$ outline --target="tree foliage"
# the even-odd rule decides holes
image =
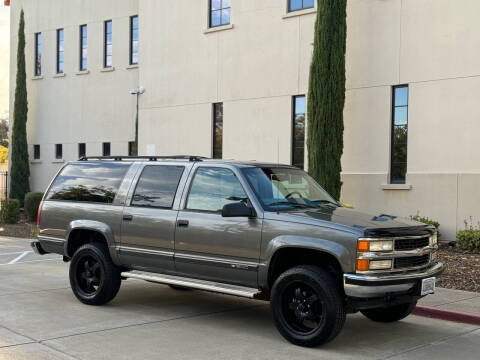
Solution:
[[[29,182],[30,171],[29,166],[27,138],[26,131],[26,126],[28,109],[26,79],[25,58],[25,30],[24,13],[22,8],[20,16],[18,35],[17,64],[16,84],[14,106],[12,136],[12,143],[11,168],[10,172],[11,178],[11,184],[10,197],[17,199],[23,204],[25,194],[30,191]]]
[[[307,144],[308,148],[309,172],[334,198],[339,199],[341,191],[341,157],[343,153],[343,112],[345,100],[345,61],[346,39],[346,0],[319,0],[317,17],[315,27],[313,55],[310,72],[307,110],[308,128]]]

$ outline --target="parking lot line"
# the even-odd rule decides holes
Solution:
[[[14,264],[30,253],[32,253],[32,251],[24,251],[24,252],[8,263],[9,265]]]

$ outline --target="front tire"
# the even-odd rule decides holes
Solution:
[[[280,275],[273,285],[271,296],[271,306],[274,319],[277,329],[285,339],[296,345],[308,347],[313,347],[321,345],[333,340],[340,332],[344,325],[346,316],[343,299],[337,283],[331,274],[324,270],[315,266],[296,266]]]
[[[409,316],[414,309],[418,301],[411,301],[413,302],[382,308],[378,308],[361,310],[361,313],[372,321],[385,323],[394,322],[401,320]]]
[[[102,305],[107,303],[115,297],[119,290],[121,283],[121,274],[120,269],[112,262],[106,245],[99,243],[90,243],[82,246],[74,253],[70,266],[69,275],[71,287],[75,296],[82,302],[88,305]]]

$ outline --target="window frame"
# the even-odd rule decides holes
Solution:
[[[223,157],[223,135],[224,113],[224,103],[222,102],[212,103],[212,111],[213,115],[212,122],[212,158],[215,159],[222,159]],[[221,151],[220,157],[217,157],[216,146],[216,128],[217,122],[216,111],[216,107],[219,105],[223,106],[222,107],[222,114],[221,118],[222,130],[222,139],[220,153]]]
[[[406,177],[408,170],[408,122],[409,114],[408,114],[410,90],[408,84],[403,84],[399,85],[392,86],[391,105],[391,121],[390,144],[390,157],[389,180],[389,184],[406,184]],[[403,179],[393,179],[393,171],[394,165],[399,163],[394,162],[395,132],[395,126],[405,126],[407,131],[406,132],[406,143],[405,145],[407,150],[405,164],[405,173]],[[407,121],[405,125],[395,125],[395,109],[398,107],[407,107]],[[407,101],[406,105],[402,105],[396,106],[395,102],[396,100],[396,90],[402,88],[407,88]]]
[[[213,28],[215,28],[223,26],[227,26],[231,24],[231,13],[232,15],[231,8],[231,2],[229,7],[223,8],[223,0],[220,0],[221,4],[219,9],[215,10],[212,9],[212,1],[214,0],[207,0],[209,1],[209,5],[208,10],[209,8],[208,21],[208,27],[212,29]],[[220,24],[216,25],[212,25],[212,13],[215,11],[220,11]],[[225,9],[229,9],[230,13],[229,14],[229,22],[224,24],[222,22],[222,11]]]
[[[292,125],[291,132],[292,130],[291,139],[291,165],[302,170],[305,170],[305,165],[306,143],[306,134],[307,112],[307,95],[296,95],[292,97]],[[296,147],[296,140],[295,136],[296,124],[295,122],[297,113],[296,110],[296,102],[297,98],[301,98],[302,96],[305,100],[304,126],[303,148],[304,150],[303,167],[299,167],[294,164],[295,153]]]
[[[103,65],[105,69],[108,69],[113,67],[113,21],[111,20],[105,20],[104,23],[104,30],[103,47],[104,57],[103,61]],[[108,41],[108,31],[107,33],[108,24],[110,24],[111,32],[110,30],[111,37],[111,41],[109,44]],[[110,45],[112,49],[112,53],[109,57],[108,52],[108,50],[107,49],[109,45]],[[110,65],[107,64],[107,61],[110,56]]]
[[[313,0],[313,6],[308,7],[304,7],[304,1],[306,0],[301,0],[302,2],[302,7],[299,9],[293,9],[291,8],[291,4],[292,0],[287,0],[287,13],[291,13],[295,12],[300,11],[311,9],[315,9],[316,5],[316,0]]]
[[[224,167],[217,165],[208,166],[200,165],[194,169],[189,181],[188,185],[185,192],[185,196],[183,201],[183,205],[181,209],[182,211],[198,213],[213,214],[221,215],[222,210],[215,211],[211,210],[207,210],[191,209],[187,207],[189,198],[191,193],[191,189],[198,172],[201,169],[219,169],[231,171],[235,177],[242,188],[252,209],[255,209],[255,214],[257,212],[246,187],[242,182],[241,178],[234,169],[228,167]]]
[[[138,60],[139,51],[138,53],[139,43],[139,17],[138,15],[134,15],[130,17],[130,33],[129,54],[129,64],[132,65],[138,65],[139,61]],[[133,28],[133,23],[134,19],[137,19],[137,40],[133,40],[133,33],[134,29]],[[137,51],[136,56],[137,54],[137,60],[135,63],[133,60],[133,53],[134,55],[133,49],[134,41],[138,42],[137,43]]]
[[[63,74],[64,72],[64,38],[65,34],[63,28],[60,28],[56,30],[57,41],[56,44],[56,73],[59,74]],[[62,44],[63,50],[60,50],[60,43]],[[62,34],[62,40],[60,40],[60,34]],[[60,54],[62,54],[62,60],[60,60]]]
[[[34,144],[33,147],[33,159],[36,160],[40,160],[41,158],[41,148],[40,144]],[[38,149],[38,152],[37,151]],[[37,155],[38,154],[38,157]]]
[[[41,58],[42,52],[42,33],[38,32],[34,34],[35,42],[35,52],[34,71],[34,75],[37,76],[41,76],[42,74]]]
[[[63,144],[55,144],[55,160],[63,160]]]
[[[140,173],[136,179],[134,188],[132,192],[128,203],[128,207],[137,208],[157,209],[170,210],[174,208],[176,198],[177,198],[180,185],[186,173],[187,168],[185,165],[173,164],[154,164],[150,165],[146,165],[141,169]],[[143,174],[147,167],[182,167],[183,170],[180,176],[172,199],[172,203],[170,207],[156,206],[141,206],[133,204],[134,197]]]
[[[88,28],[87,24],[84,24],[79,26],[79,71],[86,71],[88,68]],[[84,48],[86,50],[87,54],[85,58],[83,56],[83,52]],[[83,33],[83,29],[87,30],[86,31],[86,35],[84,40]],[[83,61],[84,59],[85,61],[85,66],[83,66]],[[85,39],[85,44],[84,42]]]

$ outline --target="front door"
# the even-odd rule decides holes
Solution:
[[[174,165],[148,165],[143,168],[132,194],[131,199],[124,209],[122,225],[122,239],[119,248],[119,255],[122,263],[136,269],[159,272],[174,272],[174,243],[175,225],[178,211],[172,208],[179,183],[186,166]]]
[[[202,165],[198,167],[190,184],[188,193],[183,208],[179,211],[175,236],[175,264],[177,272],[183,275],[193,277],[222,282],[234,283],[242,285],[256,287],[261,238],[262,219],[242,217],[226,218],[222,217],[221,210],[225,204],[242,201],[251,205],[247,195],[235,172],[231,168]]]

